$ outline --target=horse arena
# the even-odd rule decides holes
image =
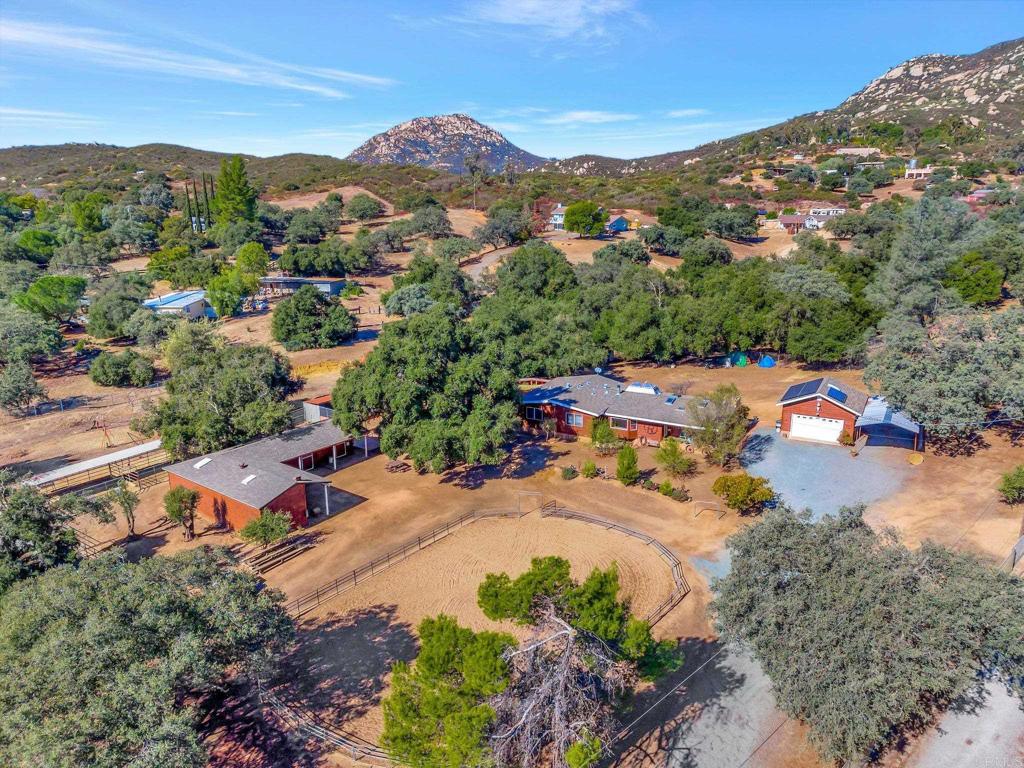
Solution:
[[[594,569],[617,565],[621,597],[628,599],[633,615],[654,616],[685,595],[688,587],[670,563],[675,557],[658,542],[638,532],[612,529],[596,518],[574,519],[534,511],[526,515],[480,516],[377,572],[306,609],[299,621],[298,643],[274,689],[276,698],[306,718],[305,732],[328,742],[377,745],[382,731],[381,699],[387,695],[391,666],[398,661],[413,661],[418,651],[416,628],[422,619],[445,612],[473,630],[505,631],[522,639],[530,629],[511,623],[487,620],[477,603],[477,588],[489,572],[507,572],[512,578],[529,569],[532,557],[559,556],[569,561],[573,578],[581,581]],[[312,722],[328,730],[321,734]]]

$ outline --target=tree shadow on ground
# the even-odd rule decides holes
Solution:
[[[259,705],[255,692],[250,685],[242,681],[234,681],[224,690],[215,692],[202,701],[200,707],[200,730],[204,735],[210,754],[208,764],[209,768],[276,768],[280,766],[291,766],[295,768],[313,768],[324,763],[314,745],[306,745],[301,737],[297,737]]]
[[[698,764],[689,736],[696,722],[702,718],[716,718],[722,710],[721,700],[745,684],[745,676],[726,666],[724,647],[719,641],[696,637],[681,639],[678,647],[685,661],[679,670],[660,679],[653,688],[635,697],[630,710],[620,718],[627,726],[610,746],[611,754],[608,765],[628,765],[632,768],[661,768],[667,764],[677,768],[695,768]]]
[[[547,468],[560,457],[567,455],[569,451],[559,450],[549,441],[538,435],[523,435],[512,444],[505,459],[497,465],[464,465],[453,469],[443,474],[440,483],[451,484],[463,489],[473,490],[482,487],[488,480],[505,479],[526,479]]]
[[[172,529],[181,528],[163,515],[150,527],[142,531],[138,531],[134,537],[126,537],[115,543],[123,549],[127,559],[131,562],[138,562],[153,555],[168,542]]]
[[[990,448],[990,444],[982,433],[978,432],[971,435],[953,435],[946,437],[930,435],[926,436],[928,444],[937,455],[970,457],[982,450]]]
[[[744,443],[739,459],[742,465],[748,465],[757,463],[764,459],[774,444],[775,438],[773,433],[763,433],[759,434],[755,433],[750,435]]]
[[[357,719],[380,704],[386,685],[386,678],[395,662],[414,660],[419,645],[410,624],[397,620],[397,606],[379,604],[340,615],[332,614],[322,620],[307,620],[299,624],[296,645],[283,661],[275,693],[285,701],[299,705],[323,718],[329,724],[340,726]]]

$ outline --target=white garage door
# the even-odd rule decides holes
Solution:
[[[844,424],[843,420],[793,414],[791,421],[790,436],[796,438],[837,443],[843,430]]]

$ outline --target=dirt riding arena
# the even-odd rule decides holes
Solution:
[[[503,571],[515,576],[528,569],[533,557],[556,555],[570,560],[573,578],[583,580],[594,567],[606,568],[615,562],[619,570],[620,595],[629,599],[633,613],[644,616],[671,594],[674,586],[668,565],[652,547],[635,538],[580,521],[545,518],[534,512],[522,518],[480,519],[315,608],[300,623],[298,649],[288,662],[285,678],[292,680],[280,693],[289,700],[299,701],[330,723],[359,738],[377,743],[382,729],[380,702],[387,692],[390,667],[396,661],[414,659],[417,648],[415,628],[422,619],[445,612],[475,630],[501,630],[523,638],[529,631],[511,622],[488,621],[477,604],[477,589],[487,573]]]

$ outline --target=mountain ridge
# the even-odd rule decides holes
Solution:
[[[422,171],[462,173],[466,158],[479,153],[482,164],[490,171],[502,171],[508,162],[518,171],[541,170],[570,175],[623,176],[674,169],[701,160],[769,151],[778,146],[809,146],[856,139],[874,124],[892,122],[903,126],[910,144],[933,131],[940,146],[947,133],[952,141],[989,143],[989,148],[1024,137],[1024,38],[1016,38],[965,55],[925,54],[893,66],[834,108],[799,115],[779,124],[683,150],[629,159],[586,154],[549,161],[511,144],[500,132],[464,114],[414,118],[370,138],[344,159],[328,155],[293,153],[265,158],[246,156],[251,169],[270,186],[292,183],[297,172],[306,184],[351,172],[354,163],[377,168],[376,174],[397,173],[388,166],[402,166],[406,175]],[[58,182],[77,176],[93,176],[97,168],[118,168],[123,178],[132,175],[128,165],[150,170],[214,171],[224,153],[156,143],[129,148],[103,144],[73,143],[57,145],[0,148],[0,185],[10,186],[13,177],[23,188]]]

